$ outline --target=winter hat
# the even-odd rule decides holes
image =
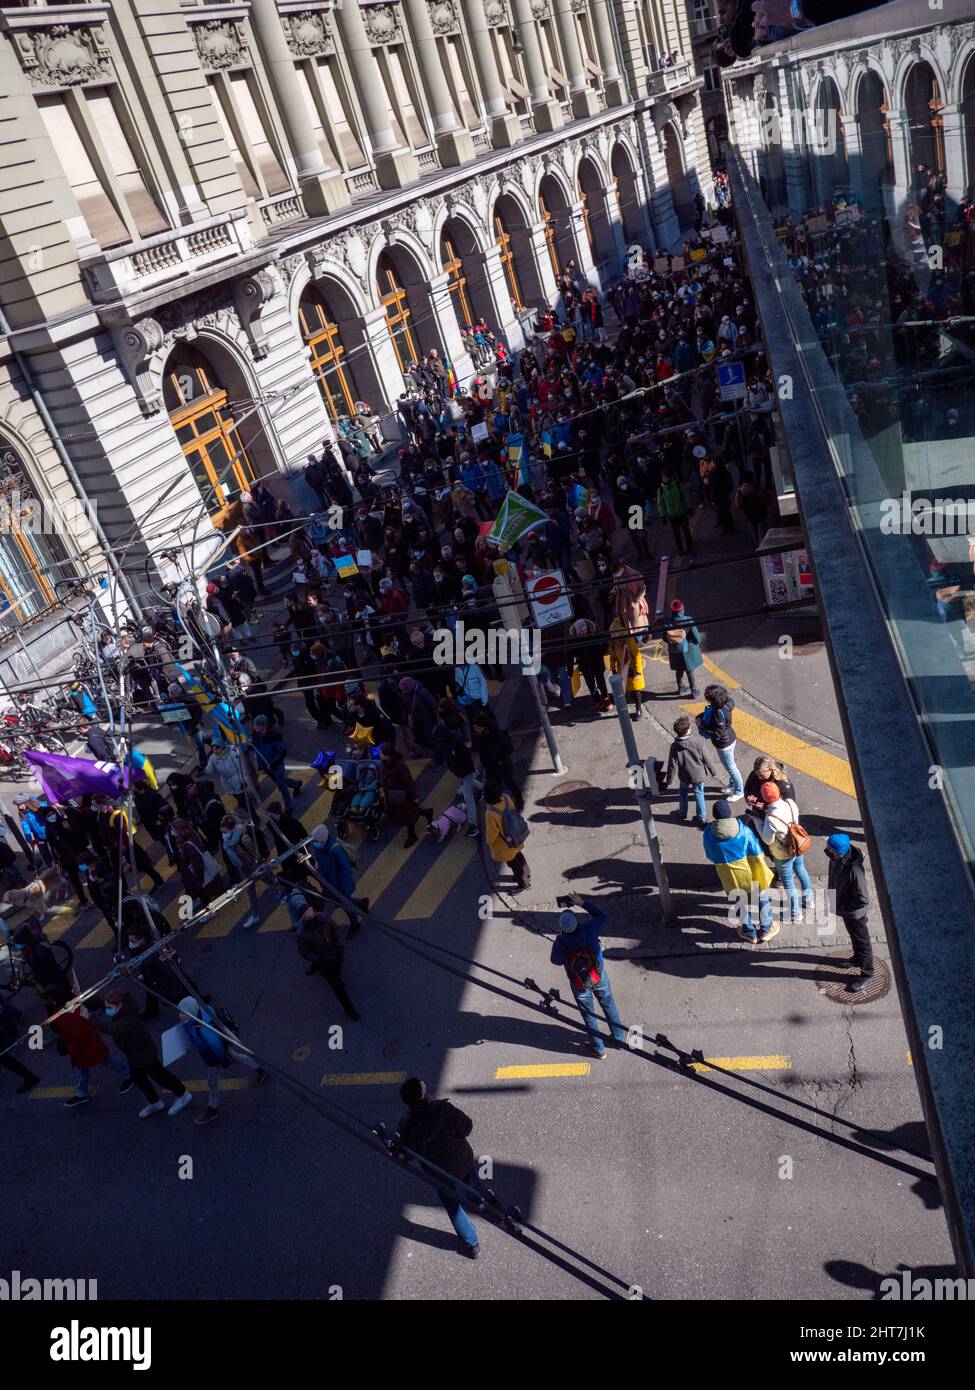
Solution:
[[[570,933],[575,931],[578,927],[578,920],[574,912],[565,909],[559,916],[558,924],[560,933]]]
[[[330,833],[327,825],[322,824],[314,828],[311,834],[311,839],[320,844],[324,844],[328,842]]]
[[[381,592],[387,592],[392,589],[393,585],[391,579],[387,577],[380,580],[379,588]]]
[[[179,1012],[195,1019],[200,1018],[201,1014],[199,1001],[192,996],[187,996],[180,1000],[178,1007]]]
[[[713,805],[713,815],[715,820],[729,819],[733,818],[733,814],[729,800],[722,799],[717,801]]]
[[[214,595],[217,591],[217,585],[211,582],[207,584],[206,591],[208,595]]]
[[[692,454],[695,459],[704,459],[707,455],[707,449],[702,445],[697,445],[693,447]]]
[[[463,588],[476,590],[478,586],[476,578],[473,576],[468,574],[463,576],[461,582]]]
[[[403,676],[399,682],[398,688],[403,693],[409,693],[413,690],[415,683],[414,678],[407,676]]]
[[[400,1099],[408,1106],[416,1105],[426,1095],[426,1088],[422,1080],[416,1077],[411,1077],[404,1082],[400,1090]]]
[[[765,803],[774,803],[780,800],[781,796],[781,792],[779,786],[773,781],[762,784],[761,789],[761,797]]]
[[[670,607],[671,611],[676,614],[682,612],[684,607],[683,603],[680,599],[676,598],[671,601]]]
[[[268,727],[268,718],[264,715],[257,715],[253,721],[255,727],[259,726],[264,727]]]
[[[835,833],[829,837],[826,843],[826,850],[841,856],[845,856],[849,851],[851,847],[850,839],[848,835],[843,833]]]

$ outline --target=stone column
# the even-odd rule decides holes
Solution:
[[[568,70],[566,76],[569,82],[571,106],[574,117],[581,118],[595,114],[601,108],[598,93],[591,88],[585,67],[571,0],[553,0],[556,20],[561,40],[563,53]]]
[[[371,53],[372,43],[366,32],[358,0],[348,0],[335,10],[344,50],[352,73],[356,96],[361,104],[377,179],[381,188],[400,188],[416,180],[419,174],[417,162],[412,152],[399,144],[390,124],[383,92],[383,82],[378,66]]]
[[[521,334],[520,325],[511,304],[511,298],[507,280],[502,262],[499,248],[493,244],[482,254],[486,286],[495,311],[495,318],[502,336],[510,347],[514,338]]]
[[[906,114],[891,112],[887,118],[890,129],[894,171],[894,183],[893,190],[895,205],[895,212],[900,212],[906,202],[912,198],[912,176],[909,123]]]
[[[550,304],[554,303],[559,291],[549,251],[548,242],[545,232],[545,225],[542,221],[529,225],[529,243],[534,265],[546,299]]]
[[[512,0],[515,31],[523,46],[535,129],[540,132],[558,129],[563,125],[562,113],[558,102],[553,99],[546,74],[535,24],[531,11],[530,0]]]
[[[664,251],[677,246],[681,243],[682,238],[669,184],[655,189],[651,197],[652,217],[658,246]]]
[[[294,59],[288,45],[275,0],[251,0],[250,17],[263,57],[265,68],[285,129],[290,149],[295,161],[300,192],[305,211],[312,216],[328,215],[349,204],[350,196],[344,177],[337,169],[327,168],[314,128],[295,77]]]
[[[596,40],[600,61],[603,71],[603,90],[607,106],[619,106],[627,102],[627,93],[626,84],[619,66],[620,60],[618,54],[612,23],[607,6],[610,0],[591,0],[591,4]]]
[[[453,366],[458,383],[468,383],[474,374],[474,367],[468,352],[463,345],[449,287],[449,275],[444,271],[429,282],[429,293],[432,316],[445,351]]]
[[[568,207],[569,226],[573,237],[576,264],[583,279],[598,288],[599,280],[586,228],[585,205],[581,199]]]
[[[405,8],[422,79],[429,100],[439,161],[443,167],[456,167],[474,159],[474,148],[471,134],[458,123],[432,25],[426,0],[405,0]]]
[[[958,203],[965,194],[966,180],[964,113],[960,104],[954,103],[942,107],[940,114],[942,118],[945,155],[946,197]]]
[[[486,22],[483,0],[462,0],[466,28],[474,58],[492,144],[494,148],[509,148],[518,142],[522,135],[521,123],[517,115],[509,110],[505,102],[494,49]]]
[[[361,318],[362,340],[377,379],[381,383],[385,398],[384,404],[391,410],[395,410],[396,402],[405,386],[387,326],[385,309],[381,306],[366,312]]]

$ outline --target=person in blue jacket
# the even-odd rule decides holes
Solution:
[[[594,1005],[594,995],[610,1027],[614,1043],[618,1046],[626,1045],[627,1033],[619,1014],[605,966],[599,933],[608,916],[593,902],[574,893],[557,901],[571,903],[585,910],[588,917],[581,919],[568,906],[559,916],[559,934],[553,944],[550,958],[552,963],[564,967],[573,994],[588,1032],[593,1053],[600,1061],[606,1058],[606,1050]]]
[[[315,866],[322,880],[344,898],[352,902],[364,912],[368,911],[370,903],[369,898],[355,898],[355,878],[351,861],[342,845],[327,826],[323,824],[313,829],[309,846]],[[361,929],[361,921],[355,913],[346,908],[350,926],[349,936],[357,934]]]
[[[290,791],[293,797],[297,798],[303,785],[301,780],[287,776],[285,761],[288,748],[283,740],[270,731],[268,718],[264,715],[257,715],[253,721],[251,754],[258,779],[264,772],[272,779],[286,802]]]
[[[50,806],[46,797],[26,801],[18,806],[22,832],[34,862],[34,868],[37,869],[39,856],[50,866],[53,862],[52,852],[47,844],[46,814]]]
[[[250,1054],[236,1047],[224,1036],[229,1030],[212,1005],[204,1004],[189,994],[179,1002],[179,1018],[190,1042],[199,1054],[206,1068],[209,1095],[207,1108],[195,1117],[195,1123],[205,1125],[219,1118],[220,1092],[219,1081],[220,1073],[234,1063],[240,1063],[253,1071],[252,1085],[260,1085],[269,1075]]]

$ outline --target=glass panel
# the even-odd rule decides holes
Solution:
[[[167,229],[169,224],[152,197],[136,156],[131,147],[108,89],[88,89],[84,94],[99,138],[106,152],[111,170],[119,181],[131,216],[140,235],[148,236]]]
[[[126,243],[131,239],[125,224],[104,188],[62,96],[37,96],[37,105],[49,137],[93,239],[104,249]]]
[[[244,159],[239,150],[233,124],[229,118],[224,103],[225,97],[221,82],[216,77],[210,77],[208,81],[211,87],[219,123],[238,173],[242,187],[246,195],[255,199],[261,197],[261,192],[248,163]]]
[[[235,72],[230,75],[231,93],[237,108],[248,143],[251,156],[257,162],[269,194],[274,195],[288,191],[292,185],[281,166],[270,141],[270,137],[256,103],[252,87],[253,75],[245,72]]]
[[[333,142],[337,144],[336,153],[348,169],[357,169],[366,163],[365,155],[352,125],[347,104],[342,94],[347,90],[336,58],[319,59],[318,68],[328,115],[328,133]]]

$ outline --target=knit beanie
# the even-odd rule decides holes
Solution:
[[[761,797],[766,804],[778,802],[781,797],[781,792],[777,783],[773,781],[761,784]]]

